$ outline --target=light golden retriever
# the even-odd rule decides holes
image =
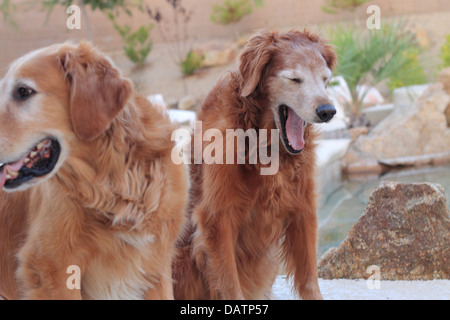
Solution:
[[[188,209],[189,223],[178,244],[178,255],[174,262],[174,293],[176,299],[260,299],[269,297],[274,280],[280,269],[278,260],[282,261],[289,276],[293,276],[294,289],[304,299],[322,299],[318,283],[316,250],[317,244],[317,225],[314,174],[315,160],[314,123],[328,122],[336,112],[327,94],[326,90],[336,59],[333,47],[311,32],[290,31],[286,33],[263,32],[251,38],[241,54],[239,69],[229,74],[217,84],[206,99],[198,116],[202,123],[203,132],[211,128],[217,128],[226,136],[226,129],[254,129],[279,130],[277,137],[283,147],[279,147],[279,171],[274,175],[261,175],[259,170],[264,164],[200,164],[191,166],[191,179],[192,187]],[[204,143],[203,149],[209,146]]]
[[[175,128],[167,117],[145,99],[136,94],[130,81],[122,75],[109,59],[86,43],[76,46],[68,44],[56,45],[32,52],[14,62],[0,84],[0,164],[0,240],[0,295],[10,299],[173,299],[171,263],[177,237],[184,219],[183,211],[187,197],[187,174],[182,166],[173,164],[170,157],[173,146],[170,135]],[[77,279],[81,281],[81,288],[77,288]]]

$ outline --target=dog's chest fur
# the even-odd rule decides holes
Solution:
[[[145,266],[148,265],[147,257],[151,257],[152,253],[152,247],[155,241],[155,235],[146,235],[129,232],[118,232],[110,239],[108,247],[105,247],[101,253],[93,258],[86,267],[86,271],[82,278],[82,286],[81,284],[83,298],[99,300],[140,300],[145,298],[145,293],[152,285],[149,279]]]

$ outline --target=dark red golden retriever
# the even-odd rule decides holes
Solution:
[[[280,259],[288,275],[292,277],[296,292],[304,299],[322,299],[318,283],[316,250],[317,239],[316,199],[314,177],[315,158],[314,123],[328,122],[336,112],[327,95],[326,89],[337,59],[333,48],[318,36],[307,31],[291,31],[286,33],[264,32],[251,38],[241,54],[238,70],[229,74],[217,84],[206,99],[199,114],[203,131],[213,128],[220,130],[225,136],[226,129],[279,129],[279,142],[284,146],[279,148],[279,171],[273,175],[260,175],[261,164],[198,164],[191,167],[191,191],[188,212],[189,222],[178,244],[178,255],[175,259],[173,268],[174,284],[174,295],[176,299],[258,299],[270,297],[271,288],[280,267]]]

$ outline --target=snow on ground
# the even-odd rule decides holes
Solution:
[[[411,281],[380,281],[380,289],[369,289],[367,280],[349,280],[345,279],[327,280],[319,279],[319,284],[324,299],[329,300],[450,300],[450,280]],[[273,299],[282,300],[291,300],[296,298],[292,292],[291,287],[286,280],[286,276],[278,276],[272,289]],[[369,286],[375,284],[369,281]]]

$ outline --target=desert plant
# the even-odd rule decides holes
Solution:
[[[117,15],[121,11],[125,12],[127,15],[131,16],[131,7],[137,7],[141,10],[143,10],[142,5],[142,0],[76,0],[43,0],[39,1],[35,1],[35,3],[42,2],[43,7],[47,12],[47,20],[56,5],[61,5],[67,7],[73,4],[79,5],[83,14],[85,20],[88,37],[92,42],[92,32],[89,19],[86,11],[86,7],[90,7],[92,11],[99,10],[103,12],[108,14],[114,11]]]
[[[321,7],[324,12],[332,14],[335,14],[339,12],[344,10],[347,11],[353,11],[358,7],[363,4],[369,1],[370,0],[326,0],[326,5]]]
[[[253,6],[251,0],[224,0],[223,4],[214,4],[212,8],[213,8],[213,12],[210,17],[211,21],[218,24],[227,25],[233,23],[239,22],[243,17],[252,13],[253,11]],[[255,6],[260,7],[264,5],[264,0],[254,0]]]
[[[17,25],[12,17],[14,12],[17,10],[16,5],[11,2],[13,1],[7,0],[2,0],[0,4],[0,11],[2,14],[3,20],[7,23],[11,25],[14,29],[17,29]]]
[[[359,30],[354,27],[344,27],[340,26],[331,33],[332,42],[336,47],[339,61],[335,73],[344,77],[350,89],[352,100],[348,108],[353,119],[359,119],[361,114],[362,102],[367,92],[359,92],[359,86],[364,84],[369,87],[374,86],[385,80],[390,82],[392,88],[400,83],[409,85],[423,83],[427,80],[418,59],[421,49],[416,42],[415,35],[407,31],[405,21],[393,23],[384,23],[381,30]]]
[[[181,66],[183,74],[186,76],[192,75],[195,71],[201,67],[205,58],[205,56],[195,51],[189,51],[187,54],[185,59],[181,62]]]
[[[124,12],[131,17],[131,8],[135,7],[142,11],[144,10],[142,6],[143,0],[37,0],[35,1],[24,1],[19,4],[22,6],[26,6],[25,10],[30,9],[34,10],[37,8],[47,12],[47,16],[45,22],[47,22],[56,5],[67,7],[73,4],[80,6],[84,19],[89,40],[92,40],[92,32],[88,15],[87,14],[86,7],[90,7],[92,11],[99,10],[105,13],[113,12],[117,14],[120,12]],[[17,5],[13,4],[11,0],[0,0],[0,11],[3,16],[3,20],[17,29],[19,29],[13,18],[13,14],[17,9]]]
[[[448,67],[450,67],[450,35],[448,35],[447,34],[445,43],[442,46],[440,52],[440,58],[442,61],[442,66],[443,68]]]
[[[143,11],[142,4],[143,0],[58,0],[42,0],[43,7],[47,12],[47,19],[56,5],[71,6],[69,5],[75,4],[79,5],[83,14],[89,40],[93,40],[90,22],[85,8],[89,6],[92,11],[99,10],[106,14],[114,24],[114,28],[118,31],[124,43],[124,49],[126,56],[138,66],[142,66],[151,49],[152,43],[149,36],[152,26],[143,26],[133,32],[128,25],[122,27],[118,25],[114,18],[114,15],[119,15],[122,11],[129,16],[132,16],[131,8],[135,7],[142,11]]]
[[[425,72],[423,68],[420,60],[421,50],[417,47],[411,47],[406,50],[402,53],[403,57],[401,59],[407,60],[409,62],[403,64],[403,67],[400,67],[397,72],[393,73],[390,77],[387,83],[386,83],[391,92],[396,88],[426,83],[427,79]]]
[[[75,4],[86,7],[90,7],[92,11],[99,10],[103,12],[108,12],[115,11],[117,12],[122,11],[131,16],[131,7],[137,7],[143,10],[142,5],[142,0],[42,0],[37,2],[42,2],[44,9],[45,9],[51,12],[54,9],[55,5],[62,5],[66,7]]]
[[[245,16],[251,14],[253,9],[252,4],[250,0],[224,0],[224,4],[213,4],[213,12],[210,18],[212,22],[224,25],[227,25],[231,23],[235,23],[241,20]]]
[[[168,54],[170,54],[174,63],[179,67],[181,72],[186,76],[184,63],[185,65],[189,54],[192,50],[189,43],[188,29],[187,26],[193,13],[184,6],[183,0],[165,0],[172,9],[172,16],[163,16],[161,12],[158,8],[152,8],[148,5],[146,9],[150,18],[156,25],[161,37],[168,45]]]
[[[132,31],[130,26],[127,24],[123,26],[118,25],[113,14],[108,14],[109,19],[113,22],[114,28],[118,31],[122,38],[124,44],[123,48],[126,55],[129,59],[139,67],[143,66],[147,57],[151,50],[152,46],[152,41],[150,35],[150,33],[154,26],[153,24],[146,25],[139,27],[136,31]]]
[[[233,24],[239,22],[243,18],[253,12],[253,5],[251,0],[223,0],[223,3],[219,4],[214,4],[212,8],[212,13],[209,19],[214,23],[225,25]],[[254,0],[254,4],[257,6],[263,6],[264,3],[263,0]],[[237,33],[235,29],[235,35],[237,38]]]

